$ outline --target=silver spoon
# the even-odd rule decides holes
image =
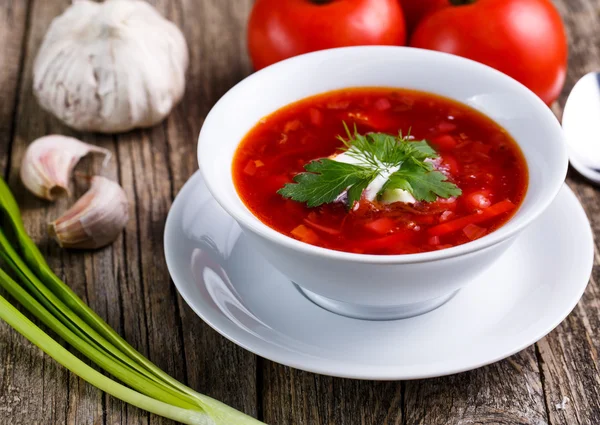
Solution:
[[[591,181],[600,184],[600,73],[593,72],[586,75],[579,80],[569,95],[564,109],[562,125],[564,130],[571,164],[578,172]]]

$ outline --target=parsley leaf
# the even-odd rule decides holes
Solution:
[[[372,179],[365,179],[360,182],[348,188],[347,195],[348,196],[347,203],[349,209],[354,206],[355,202],[358,202],[360,199],[364,190],[365,190]]]
[[[401,189],[409,191],[418,201],[434,202],[438,197],[443,198],[449,198],[453,196],[460,196],[462,193],[461,189],[451,182],[447,181],[447,176],[440,172],[428,170],[414,160],[411,160],[404,163],[400,169],[390,176],[386,184],[384,185],[383,190],[396,189]]]
[[[430,146],[426,140],[421,140],[423,141],[418,141],[410,142],[409,147],[410,145],[412,157],[419,160],[432,159],[438,158],[437,152]]]
[[[369,133],[362,135],[358,133],[355,126],[353,135],[344,122],[344,127],[347,134],[347,140],[340,136],[338,137],[344,144],[346,149],[342,149],[346,154],[360,161],[360,165],[369,166],[375,168],[380,168],[384,166],[392,167],[400,164],[408,158],[411,157],[421,160],[428,158],[437,158],[437,153],[424,141],[414,142],[409,140],[410,134],[405,137],[401,133],[397,136],[384,133]]]
[[[353,163],[341,162],[326,158],[313,161],[304,166],[306,171],[295,176],[294,183],[289,183],[277,192],[284,197],[300,202],[305,202],[309,208],[333,202],[346,192],[348,208],[352,208],[355,203],[360,200],[363,192],[375,178],[381,175],[390,175],[378,195],[389,189],[401,189],[410,192],[417,201],[434,202],[438,197],[447,198],[460,195],[461,191],[457,186],[447,180],[446,176],[439,171],[435,171],[432,162],[424,160],[438,158],[436,151],[425,141],[411,141],[408,136],[404,137],[401,133],[397,136],[381,133],[368,133],[361,136],[354,127],[353,134],[344,123],[348,139],[340,138],[346,148],[340,151],[351,159]]]
[[[376,172],[366,167],[334,161],[327,158],[309,162],[305,167],[307,173],[300,173],[294,177],[294,183],[288,183],[281,189],[277,193],[287,198],[297,201],[306,203],[309,208],[335,201],[344,191],[349,190],[350,205],[360,198],[363,190],[376,176]],[[357,189],[351,189],[357,185]]]

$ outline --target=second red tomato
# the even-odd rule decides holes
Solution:
[[[551,104],[559,95],[564,84],[567,66],[567,42],[564,27],[560,15],[550,0],[477,0],[469,4],[449,7],[435,12],[420,22],[411,39],[410,46],[441,51],[465,57],[488,65],[516,79],[538,95],[546,104]]]

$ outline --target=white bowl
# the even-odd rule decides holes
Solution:
[[[456,56],[431,51],[401,47],[368,46],[326,50],[292,58],[263,69],[240,82],[221,98],[207,116],[199,136],[198,155],[200,170],[210,191],[217,201],[241,226],[248,238],[270,263],[300,287],[309,298],[327,309],[350,316],[369,319],[391,319],[421,314],[441,305],[499,258],[521,232],[546,210],[557,194],[566,176],[568,159],[561,127],[550,109],[534,94],[515,80],[487,66]],[[511,134],[523,151],[529,168],[529,187],[523,203],[512,219],[499,229],[473,242],[443,250],[417,254],[384,256],[358,254],[335,251],[303,243],[280,233],[265,225],[248,210],[236,192],[232,177],[232,158],[240,142],[261,118],[293,102],[312,95],[348,87],[390,87],[414,89],[445,96],[475,108],[493,119]]]

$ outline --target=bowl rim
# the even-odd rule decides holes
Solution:
[[[408,51],[449,61],[461,62],[475,72],[484,72],[489,74],[491,78],[498,78],[510,84],[533,104],[538,114],[547,119],[547,124],[555,127],[554,130],[564,142],[564,137],[560,123],[549,107],[533,92],[515,79],[491,67],[463,57],[441,52],[402,46],[352,46],[324,50],[303,54],[278,62],[253,73],[233,86],[217,101],[204,120],[198,139],[197,149],[199,168],[209,191],[218,204],[243,227],[250,230],[273,243],[309,256],[317,256],[350,263],[383,264],[414,264],[431,262],[463,256],[481,251],[496,245],[518,234],[539,217],[550,205],[558,194],[565,180],[568,169],[568,157],[566,143],[560,143],[557,147],[558,160],[562,165],[561,169],[554,172],[555,177],[547,184],[555,184],[547,192],[546,198],[532,206],[528,214],[517,221],[513,219],[522,211],[520,207],[508,221],[499,228],[479,239],[441,250],[421,253],[386,255],[353,253],[325,248],[305,243],[277,231],[264,223],[250,211],[236,191],[235,195],[247,211],[247,215],[241,214],[223,198],[209,175],[204,172],[203,162],[210,160],[201,152],[208,143],[203,138],[203,129],[213,120],[218,105],[236,94],[244,85],[249,84],[266,73],[275,72],[280,68],[296,64],[300,67],[305,60],[324,58],[337,52],[360,51],[383,51],[393,55]],[[525,197],[530,189],[529,184]],[[455,101],[464,102],[448,97]],[[528,168],[529,163],[525,157]],[[246,218],[252,217],[253,221]]]

